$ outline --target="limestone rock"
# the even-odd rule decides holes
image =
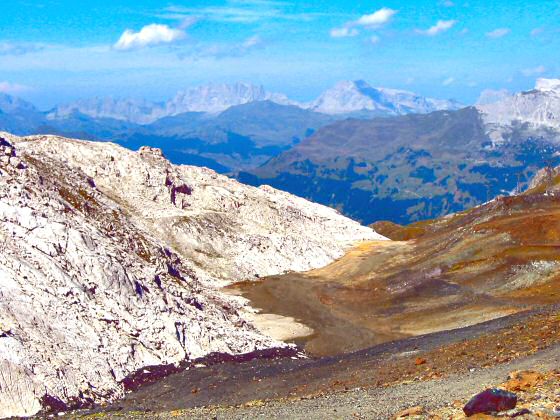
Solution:
[[[61,407],[113,400],[123,396],[123,379],[146,366],[168,365],[218,352],[236,354],[285,345],[258,332],[245,318],[249,309],[243,299],[223,294],[217,287],[237,280],[294,270],[305,270],[326,264],[341,255],[353,241],[378,238],[377,234],[331,210],[272,189],[248,187],[203,168],[173,166],[153,148],[136,153],[108,143],[92,143],[47,136],[21,138],[0,133],[0,349],[0,416],[32,416],[44,406]]]

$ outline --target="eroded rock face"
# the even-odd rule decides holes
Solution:
[[[289,270],[300,270],[331,262],[351,241],[375,238],[377,234],[329,210],[273,190],[248,188],[205,169],[172,166],[154,149],[144,149],[137,154],[111,144],[90,143],[51,137],[19,138],[2,134],[5,143],[0,145],[0,365],[0,417],[34,415],[43,405],[78,404],[116,399],[123,395],[122,379],[145,366],[171,364],[217,352],[236,354],[283,345],[260,333],[244,319],[244,301],[223,294],[214,287],[238,279]]]
[[[160,150],[146,147],[135,153],[113,144],[77,141],[48,136],[36,136],[18,142],[18,149],[38,159],[45,156],[83,172],[94,181],[99,190],[112,197],[129,213],[136,223],[192,261],[203,271],[224,282],[277,274],[287,271],[303,271],[320,267],[343,255],[345,249],[356,240],[383,238],[370,229],[351,221],[333,210],[266,186],[259,188],[248,187],[206,168],[172,165],[162,155]]]

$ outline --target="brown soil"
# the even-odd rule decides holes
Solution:
[[[408,241],[378,241],[361,244],[339,260],[324,268],[301,274],[292,273],[233,286],[265,313],[271,313],[290,317],[314,329],[313,335],[297,340],[311,354],[321,356],[356,350],[392,340],[426,333],[463,327],[524,310],[535,305],[559,302],[560,270],[556,270],[554,264],[560,264],[560,199],[539,194],[499,199],[484,206],[446,218],[427,222],[403,233],[403,226],[399,234],[417,237]]]

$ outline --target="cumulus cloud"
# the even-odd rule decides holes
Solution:
[[[542,65],[532,68],[528,68],[521,70],[521,72],[524,76],[528,77],[532,76],[541,75],[547,71],[546,67]]]
[[[452,28],[457,22],[456,20],[438,20],[437,23],[426,30],[417,30],[417,32],[428,36],[434,36],[446,31]]]
[[[451,77],[447,77],[442,83],[443,86],[448,86],[452,85],[455,81],[455,78]]]
[[[186,38],[186,33],[184,29],[180,29],[172,28],[167,25],[161,24],[151,24],[146,26],[145,26],[138,32],[128,29],[123,33],[118,41],[114,45],[114,49],[123,51],[137,49],[164,44],[170,44]]]
[[[366,27],[373,28],[381,26],[388,23],[392,18],[398,11],[388,8],[384,7],[371,14],[364,15],[354,22],[354,25],[362,26]]]
[[[343,27],[341,28],[335,28],[331,29],[330,34],[331,37],[336,38],[353,37],[359,34],[358,30],[354,28],[350,27]]]
[[[486,35],[490,38],[494,38],[494,39],[503,37],[509,34],[512,31],[508,28],[498,28],[494,30],[486,33]]]
[[[399,11],[384,7],[371,14],[364,15],[356,20],[347,22],[344,26],[331,29],[330,34],[331,37],[336,38],[353,37],[359,34],[358,28],[377,29],[390,22],[393,16]]]
[[[5,93],[9,94],[20,93],[29,90],[29,87],[27,86],[15,83],[11,83],[6,81],[0,81],[0,93]]]

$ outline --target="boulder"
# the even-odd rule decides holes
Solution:
[[[464,413],[468,417],[478,413],[490,413],[510,410],[516,407],[517,403],[517,395],[511,392],[495,388],[493,389],[488,389],[476,395],[467,403],[463,409]]]

